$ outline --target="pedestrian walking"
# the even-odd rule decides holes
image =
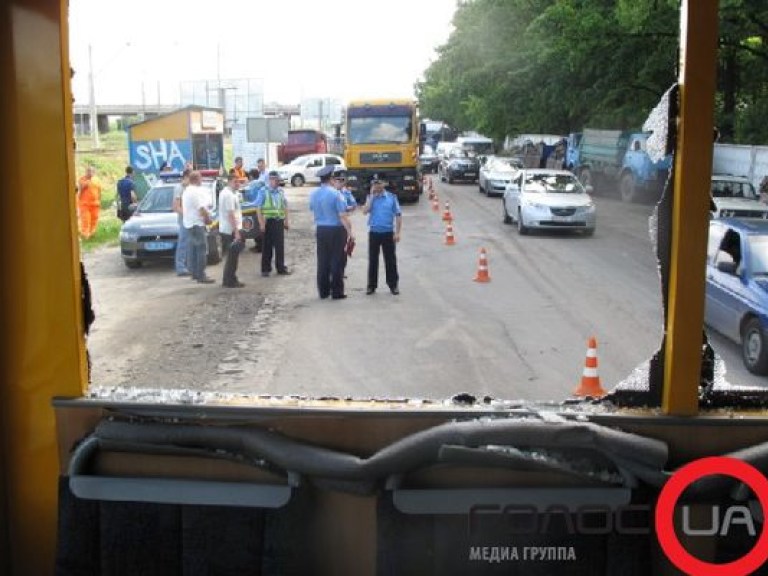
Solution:
[[[80,233],[84,239],[89,239],[95,234],[98,224],[100,212],[101,194],[102,186],[96,176],[96,169],[92,166],[87,166],[85,174],[78,180],[78,193],[77,200],[79,217]]]
[[[190,272],[194,281],[207,284],[216,281],[205,274],[207,251],[207,226],[211,221],[210,191],[201,186],[202,177],[199,171],[192,171],[189,176],[189,183],[182,195],[183,223],[188,233],[188,260]]]
[[[189,184],[189,177],[192,171],[190,168],[185,168],[182,174],[182,180],[177,185],[174,190],[172,209],[177,213],[178,223],[178,236],[175,254],[175,269],[178,276],[190,276],[188,262],[188,229],[184,226],[183,215],[183,204],[182,200],[184,191]]]
[[[272,270],[272,260],[274,255],[276,272],[280,275],[286,275],[291,274],[284,262],[284,231],[290,228],[287,204],[284,191],[279,185],[279,174],[275,171],[269,171],[268,176],[268,182],[266,186],[261,188],[255,201],[256,211],[262,236],[261,276],[268,277]]]
[[[222,285],[228,288],[239,288],[245,286],[237,277],[239,258],[244,246],[244,240],[242,236],[242,212],[239,192],[236,190],[239,178],[233,173],[229,174],[227,186],[221,190],[219,197],[219,229],[225,261],[223,272]]]
[[[386,282],[393,296],[399,294],[399,278],[397,266],[395,245],[400,241],[402,218],[400,206],[396,196],[385,189],[385,181],[375,174],[371,183],[371,188],[362,212],[369,215],[368,221],[369,231],[369,254],[367,295],[374,294],[378,286],[379,253],[382,252],[385,266]]]
[[[137,204],[137,198],[135,190],[135,184],[133,180],[133,167],[127,166],[125,170],[125,176],[117,182],[118,207],[117,214],[119,219],[124,222],[130,218],[131,214],[131,206]]]
[[[344,291],[343,264],[344,248],[348,239],[354,240],[351,223],[347,211],[347,206],[341,194],[331,184],[334,166],[326,166],[317,172],[321,185],[310,193],[309,208],[313,212],[316,229],[317,251],[317,285],[319,297],[324,300],[330,296],[334,299],[343,299],[347,297]]]

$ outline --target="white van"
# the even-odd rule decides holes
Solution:
[[[490,138],[479,135],[475,135],[471,136],[461,136],[457,138],[456,143],[469,152],[479,156],[487,156],[495,153],[495,148],[493,140]]]

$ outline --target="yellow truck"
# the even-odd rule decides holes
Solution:
[[[346,142],[344,158],[348,173],[348,184],[358,202],[363,201],[368,191],[370,181],[374,174],[384,178],[388,184],[387,188],[402,201],[418,201],[422,190],[419,168],[419,120],[417,102],[407,99],[352,100],[348,105],[345,118]]]

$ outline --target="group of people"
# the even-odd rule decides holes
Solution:
[[[350,215],[358,206],[351,193],[346,187],[346,172],[331,166],[319,170],[320,186],[310,194],[309,207],[313,214],[316,227],[317,253],[317,290],[320,298],[345,299],[347,295],[344,289],[345,270],[348,256],[355,242]],[[373,295],[378,287],[379,254],[384,253],[386,283],[393,295],[399,294],[399,280],[395,247],[400,238],[402,219],[401,209],[396,196],[385,189],[385,181],[375,174],[371,181],[371,187],[361,211],[368,216],[369,242],[367,285],[366,295]]]
[[[183,171],[181,183],[175,189],[173,209],[179,214],[179,236],[174,257],[177,276],[191,276],[196,282],[208,284],[216,281],[205,274],[207,247],[207,227],[211,221],[210,193],[200,186],[201,174],[188,167]],[[262,241],[261,275],[270,276],[274,256],[276,274],[281,275],[291,274],[284,262],[284,231],[290,227],[285,193],[280,186],[277,172],[266,172],[264,160],[260,159],[261,172],[253,177],[262,178],[267,183],[259,188],[255,203]],[[226,185],[218,195],[218,224],[224,262],[222,280],[222,286],[229,288],[240,288],[246,285],[238,279],[239,257],[245,246],[245,234],[239,188],[248,178],[242,170],[242,160],[237,158],[235,167],[229,171]]]
[[[237,276],[239,257],[245,246],[245,235],[239,187],[255,178],[263,183],[257,190],[254,203],[261,237],[261,275],[268,278],[274,270],[278,276],[292,274],[285,262],[285,230],[290,229],[288,203],[277,171],[267,171],[264,159],[258,160],[256,169],[246,173],[241,158],[237,157],[218,199],[218,220],[224,262],[222,284],[226,288],[240,288],[246,285]],[[343,299],[347,297],[344,287],[345,271],[348,257],[354,248],[355,240],[350,214],[359,208],[356,200],[346,185],[346,171],[329,165],[319,171],[320,185],[310,194],[309,207],[313,213],[316,230],[317,254],[317,289],[320,298]],[[199,283],[208,284],[216,282],[206,274],[208,226],[211,222],[213,208],[210,204],[210,191],[202,186],[202,175],[188,163],[174,192],[173,209],[178,215],[179,232],[175,255],[175,269],[178,276],[189,276]],[[396,245],[400,240],[402,216],[397,196],[386,190],[384,179],[374,174],[362,211],[368,218],[368,265],[366,295],[372,295],[377,291],[379,276],[379,254],[383,255],[386,284],[393,295],[399,294],[399,278],[396,256]],[[101,190],[93,167],[89,167],[79,182],[78,201],[81,235],[90,239],[98,224]],[[118,215],[123,222],[130,217],[131,207],[137,200],[132,169],[129,165],[117,184],[118,200]]]

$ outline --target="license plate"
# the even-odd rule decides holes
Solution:
[[[154,251],[169,250],[174,248],[175,244],[174,242],[146,242],[144,245],[144,249],[148,251]]]
[[[476,176],[476,173],[472,172],[465,172],[465,176],[473,177]]]
[[[553,221],[560,222],[567,222],[571,221],[572,218],[569,216],[563,216],[553,215]]]

